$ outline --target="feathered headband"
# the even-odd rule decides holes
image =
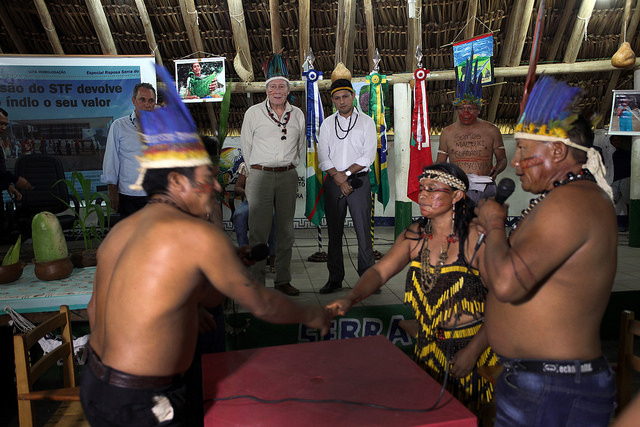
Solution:
[[[605,178],[605,169],[600,154],[592,147],[586,147],[571,141],[567,136],[578,116],[574,110],[583,90],[579,88],[570,86],[565,82],[556,80],[549,76],[542,76],[534,86],[529,95],[518,123],[515,128],[514,138],[536,140],[546,142],[559,141],[570,147],[580,150],[587,153],[587,161],[584,167],[590,171],[594,176],[598,185],[613,199],[612,191]]]
[[[147,169],[194,167],[212,164],[209,156],[200,138],[194,121],[186,106],[179,97],[172,78],[164,67],[156,65],[157,78],[165,84],[166,89],[159,89],[160,94],[164,97],[166,107],[156,109],[152,111],[140,111],[139,118],[141,130],[138,134],[143,145],[142,154],[138,159],[140,163],[139,176],[135,184],[130,185],[131,189],[142,189],[142,184]]]

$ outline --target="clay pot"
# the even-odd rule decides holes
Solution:
[[[14,264],[5,266],[0,266],[0,284],[10,283],[19,279],[23,273],[23,269],[25,264],[21,261]]]
[[[47,281],[63,279],[69,276],[74,268],[69,256],[68,257],[46,262],[36,262],[34,259],[34,266],[35,264],[34,272],[37,278],[43,281]]]
[[[93,249],[91,250],[86,250],[74,252],[71,255],[71,260],[75,268],[79,268],[95,266],[97,265],[97,260],[96,255],[97,249]]]

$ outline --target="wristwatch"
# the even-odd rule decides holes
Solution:
[[[353,174],[352,173],[351,171],[347,169],[346,171],[345,169],[345,174],[348,178],[349,177]]]

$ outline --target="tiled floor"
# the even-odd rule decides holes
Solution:
[[[357,260],[357,239],[352,228],[345,229],[346,243],[343,241],[344,262],[346,275],[343,284],[343,290],[326,295],[322,295],[317,292],[328,281],[328,273],[326,263],[308,262],[308,257],[318,251],[318,233],[316,229],[297,229],[292,261],[292,285],[302,291],[298,297],[293,297],[296,301],[309,304],[316,303],[324,305],[333,300],[342,293],[346,293],[350,287],[354,287],[359,277],[356,270]],[[623,291],[640,290],[640,248],[631,248],[628,244],[628,233],[620,233],[618,248],[618,268],[612,292]],[[394,277],[382,288],[381,294],[371,296],[359,304],[364,305],[378,305],[403,304],[406,268]],[[384,254],[391,248],[394,238],[394,227],[375,227],[374,249]],[[268,273],[266,285],[272,288],[274,274]],[[322,230],[322,237],[324,244],[323,250],[326,252],[327,235],[326,230]],[[229,232],[230,238],[235,239],[234,232]]]

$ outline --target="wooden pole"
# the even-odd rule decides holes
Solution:
[[[588,20],[590,19],[595,5],[595,0],[583,0],[581,4],[575,24],[564,55],[563,62],[572,63],[576,61],[580,49],[584,40],[585,33],[587,29]]]
[[[156,42],[155,36],[144,0],[135,0],[142,23],[144,28],[147,41],[151,50],[154,55],[156,63],[163,66],[163,61],[159,51],[158,46]]]
[[[281,29],[280,21],[279,8],[279,0],[269,0],[270,16],[271,35],[272,49],[272,53],[276,54],[281,52],[283,48]]]
[[[60,55],[64,55],[64,51],[58,37],[56,30],[45,2],[44,0],[34,0],[34,3],[38,12],[42,25],[46,32],[55,54]]]
[[[564,35],[570,19],[573,15],[573,10],[576,0],[566,0],[563,12],[560,20],[556,28],[556,31],[552,42],[546,58],[547,61],[551,61],[555,60],[560,45],[564,37]]]
[[[534,4],[534,0],[516,1],[516,7],[508,23],[506,39],[507,43],[499,61],[499,66],[516,66],[520,63],[527,31],[530,22]],[[497,115],[497,110],[500,100],[503,85],[496,85],[493,90],[491,102],[489,108],[487,117],[489,122],[494,122]],[[500,83],[504,80],[496,73],[496,82]]]
[[[228,0],[228,5],[233,35],[234,45],[239,56],[240,62],[243,68],[251,74],[251,81],[254,75],[251,57],[251,51],[249,45],[248,37],[247,33],[242,0]]]
[[[618,70],[613,67],[610,60],[587,61],[571,64],[562,63],[550,64],[539,64],[536,71],[536,75],[543,74],[592,73]],[[265,93],[265,86],[264,82],[252,82],[248,83],[240,82],[234,82],[229,85],[232,89],[233,93]],[[528,65],[524,66],[510,67],[499,67],[494,70],[495,76],[505,78],[523,77],[527,75],[528,69]],[[454,70],[436,70],[430,72],[426,81],[438,81],[455,80],[455,74]],[[389,75],[386,78],[390,84],[403,83],[409,83],[414,77],[413,72],[409,73],[400,73]],[[300,80],[298,81],[293,80],[291,83],[291,91],[296,91],[300,92],[305,90],[305,82]],[[329,79],[318,81],[319,90],[328,90],[331,83]],[[366,77],[354,77],[351,81],[355,83],[366,81]],[[640,67],[640,58],[636,58],[635,67]]]
[[[309,54],[311,45],[310,40],[310,0],[299,0],[299,17],[300,15],[299,24],[299,62],[301,70],[305,61],[308,54]]]
[[[353,56],[355,29],[355,10],[356,2],[353,0],[338,0],[338,10],[336,36],[336,44],[335,63],[342,62],[350,72],[353,68]]]
[[[422,9],[422,0],[416,0],[415,5],[417,14],[415,18],[408,18],[407,30],[408,34],[408,39],[406,59],[407,67],[405,71],[412,72],[417,68],[417,60],[415,56],[417,46],[422,46],[422,26],[421,13],[419,13]]]
[[[103,54],[108,55],[116,55],[118,54],[113,37],[106,18],[103,7],[100,0],[85,0],[89,14],[99,40]]]
[[[464,38],[467,39],[474,37],[475,29],[475,25],[477,10],[477,0],[469,0],[468,5],[467,21],[464,34]]]
[[[366,69],[373,69],[373,60],[375,53],[376,49],[375,36],[375,26],[373,12],[372,0],[364,0],[364,11],[366,24],[367,44],[367,50],[368,66],[371,67]]]

